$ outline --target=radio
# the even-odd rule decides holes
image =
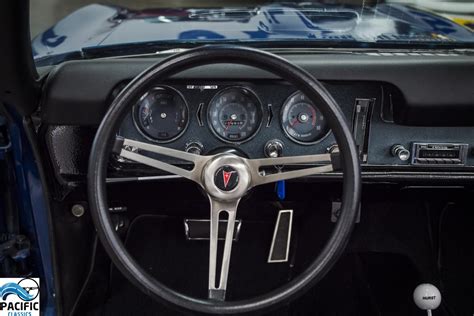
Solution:
[[[468,151],[468,144],[444,143],[413,143],[412,148],[412,165],[465,165]]]

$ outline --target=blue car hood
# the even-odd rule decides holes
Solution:
[[[342,5],[306,4],[305,5],[291,4],[275,4],[253,8],[215,9],[151,9],[135,11],[120,7],[94,4],[86,6],[72,13],[44,32],[35,37],[32,42],[34,57],[37,61],[51,56],[80,53],[85,49],[144,42],[162,42],[166,41],[193,42],[228,41],[305,40],[331,42],[376,43],[391,43],[395,42],[414,43],[474,43],[474,32],[440,16],[408,6],[398,5],[380,4],[374,7],[361,7]]]

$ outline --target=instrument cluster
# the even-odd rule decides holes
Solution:
[[[160,85],[152,88],[143,95],[134,106],[132,115],[134,124],[137,129],[146,139],[159,143],[167,143],[172,142],[183,135],[193,119],[197,120],[200,126],[206,125],[214,137],[224,143],[231,144],[242,144],[254,138],[259,132],[263,125],[269,126],[270,122],[277,119],[281,130],[287,138],[296,144],[309,145],[317,143],[327,136],[330,131],[325,119],[317,105],[312,102],[302,93],[298,91],[290,91],[277,107],[279,111],[275,114],[268,102],[262,102],[262,97],[249,87],[241,85],[228,85],[221,88],[217,86],[206,86],[212,88],[213,94],[208,103],[193,104],[194,100],[187,98],[176,88],[164,85]],[[206,124],[202,123],[205,116]],[[196,112],[194,116],[190,114]]]

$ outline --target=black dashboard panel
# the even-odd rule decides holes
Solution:
[[[309,71],[318,79],[324,81],[368,81],[388,83],[396,87],[401,92],[401,96],[393,99],[397,102],[394,106],[395,118],[399,124],[428,125],[433,122],[440,126],[439,113],[457,113],[457,115],[446,115],[441,125],[474,125],[474,93],[465,87],[472,86],[473,80],[471,75],[474,71],[474,57],[468,53],[390,53],[368,52],[356,54],[282,54],[281,56]],[[85,125],[98,125],[110,102],[110,92],[119,84],[133,78],[149,66],[161,60],[161,58],[123,58],[66,62],[55,68],[48,78],[42,100],[42,119],[48,124]],[[182,73],[176,78],[211,80],[240,80],[279,79],[266,72],[245,66],[227,64],[199,67]],[[411,117],[409,113],[417,113]]]
[[[474,178],[474,112],[473,92],[465,90],[469,81],[467,68],[474,68],[474,57],[459,55],[438,56],[434,55],[421,56],[345,55],[321,55],[284,55],[289,59],[313,73],[326,87],[341,107],[351,127],[356,120],[355,113],[361,104],[370,103],[362,124],[368,128],[356,138],[363,141],[361,155],[363,175],[379,180],[390,179],[411,179],[417,174],[423,177],[445,179],[448,173],[460,179]],[[331,133],[309,146],[295,142],[282,129],[280,117],[282,105],[295,90],[292,86],[267,73],[243,66],[229,65],[217,65],[197,68],[163,82],[156,82],[156,86],[167,85],[178,91],[186,100],[189,110],[189,124],[179,137],[163,145],[184,151],[192,141],[202,144],[204,154],[229,149],[236,150],[249,158],[263,157],[265,144],[270,140],[277,139],[284,143],[283,156],[323,153],[335,143]],[[45,82],[41,113],[46,144],[58,177],[67,180],[82,179],[86,173],[86,164],[76,161],[77,152],[84,152],[81,159],[85,160],[90,149],[94,132],[115,95],[137,74],[157,60],[141,58],[67,62],[54,69]],[[210,102],[219,92],[234,86],[244,87],[256,94],[262,106],[261,125],[250,141],[230,142],[216,136],[209,126],[207,113]],[[413,143],[464,144],[466,148],[463,164],[412,164],[412,158],[403,161],[392,152],[393,147],[398,144],[412,153]],[[156,170],[151,170],[119,161],[113,161],[114,170],[123,177],[156,174]],[[122,136],[142,141],[151,141],[138,130],[131,110],[118,133]],[[67,140],[64,135],[87,135],[87,137],[71,137],[70,154],[57,148]],[[203,86],[212,87],[208,89],[198,89]]]

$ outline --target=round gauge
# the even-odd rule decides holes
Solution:
[[[250,139],[257,131],[261,125],[262,117],[262,106],[256,95],[248,89],[241,87],[231,87],[221,91],[214,96],[209,105],[208,112],[208,120],[211,130],[222,140],[230,142],[242,142]]]
[[[282,126],[287,136],[298,143],[305,144],[312,144],[322,139],[326,135],[328,134],[329,128],[323,115],[315,105],[300,92],[295,92],[284,103],[281,114],[281,118]]]
[[[169,87],[155,87],[142,96],[134,108],[134,121],[140,132],[149,139],[159,142],[166,142],[174,140],[182,134],[188,125],[188,107],[182,95],[177,91]]]

